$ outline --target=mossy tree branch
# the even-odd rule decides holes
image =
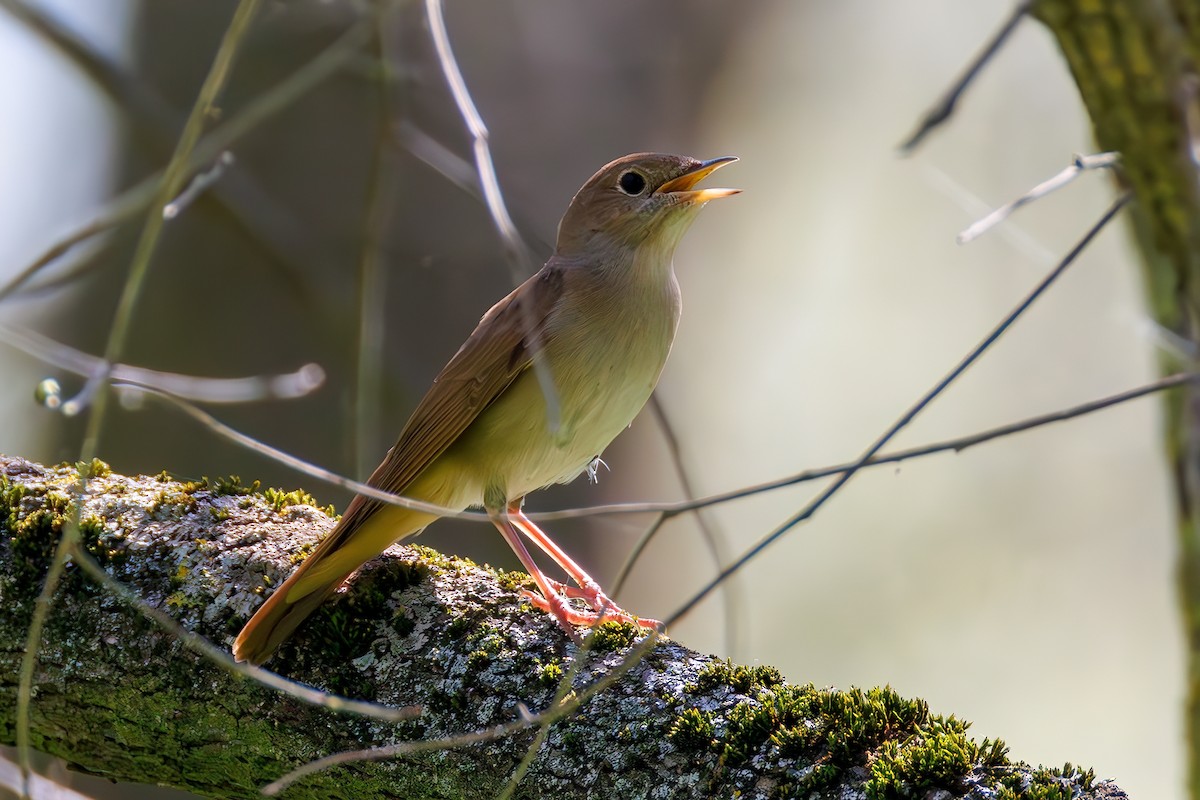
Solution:
[[[550,619],[519,599],[522,574],[498,573],[421,548],[394,548],[365,567],[351,585],[286,644],[269,666],[308,685],[392,706],[420,705],[425,713],[398,724],[340,714],[286,698],[205,661],[80,571],[70,571],[57,596],[38,661],[32,719],[34,745],[82,770],[121,780],[159,783],[219,797],[255,797],[263,784],[312,759],[344,750],[486,730],[548,707],[573,658],[585,659],[575,678],[577,691],[619,666],[640,633],[632,626],[608,624],[582,656]],[[517,797],[811,797],[898,797],[939,787],[950,797],[978,797],[981,786],[1000,790],[1000,797],[1070,797],[1123,798],[1121,790],[1078,769],[1046,770],[1008,762],[1002,742],[972,742],[960,720],[932,715],[922,701],[902,699],[889,689],[845,692],[787,685],[772,667],[739,668],[664,639],[636,667],[570,718],[554,724]],[[253,492],[235,480],[182,483],[156,477],[125,478],[92,464],[82,519],[84,545],[110,575],[199,634],[225,646],[272,585],[277,585],[333,521],[303,493]],[[0,742],[13,743],[16,675],[31,609],[79,474],[75,467],[46,468],[20,459],[0,457],[0,639]],[[287,797],[491,797],[500,791],[536,733],[528,729],[507,738],[328,770],[296,783]]]

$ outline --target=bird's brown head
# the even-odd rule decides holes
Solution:
[[[738,189],[714,188],[699,189],[695,186],[704,178],[721,167],[738,160],[734,156],[701,161],[689,157],[667,154],[637,153],[614,160],[595,173],[575,195],[559,225],[557,253],[567,257],[636,249],[649,242],[672,250],[701,207],[709,201],[739,193]]]

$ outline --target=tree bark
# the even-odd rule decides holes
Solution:
[[[37,656],[32,707],[32,743],[78,769],[115,779],[168,785],[216,797],[256,797],[261,786],[311,759],[350,749],[480,732],[552,706],[560,679],[580,660],[572,688],[577,692],[619,667],[642,633],[630,625],[608,624],[593,635],[586,653],[567,640],[550,618],[520,599],[523,574],[499,573],[419,547],[395,547],[368,565],[281,650],[269,667],[306,685],[391,706],[419,706],[423,713],[408,721],[389,723],[310,706],[213,665],[73,565],[58,592]],[[1049,770],[1008,762],[1002,742],[971,742],[961,721],[932,715],[922,701],[902,699],[889,689],[837,691],[787,684],[773,667],[738,667],[664,639],[618,681],[586,702],[576,714],[553,725],[515,796],[533,798],[887,797],[918,796],[956,797],[1031,796],[1057,785],[1073,798],[1125,798],[1118,788],[1076,768]],[[252,492],[233,480],[180,483],[160,477],[123,477],[94,462],[81,515],[83,546],[111,576],[188,628],[224,648],[261,600],[334,522],[302,493]],[[0,457],[0,724],[0,743],[14,743],[17,676],[34,603],[62,526],[72,511],[80,471],[74,467],[47,468],[18,458]],[[532,726],[505,737],[331,769],[303,778],[286,797],[496,797],[538,732]]]
[[[1164,372],[1194,368],[1200,336],[1200,186],[1197,168],[1197,139],[1200,135],[1200,77],[1197,73],[1197,55],[1200,50],[1200,4],[1194,0],[1037,0],[1030,8],[1056,39],[1080,91],[1101,150],[1121,152],[1120,183],[1135,196],[1132,217],[1151,309],[1158,323],[1176,336],[1183,347],[1162,357]],[[1171,395],[1166,441],[1176,480],[1176,496],[1179,504],[1180,596],[1188,649],[1186,718],[1189,741],[1189,795],[1200,800],[1200,388],[1191,385]]]

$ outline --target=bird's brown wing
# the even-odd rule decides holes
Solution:
[[[531,364],[534,353],[545,344],[545,322],[561,295],[565,273],[548,265],[490,308],[474,331],[439,374],[406,423],[395,444],[368,480],[369,485],[399,494],[461,435],[472,422]],[[383,504],[359,495],[349,505],[334,535],[342,537],[349,534]]]

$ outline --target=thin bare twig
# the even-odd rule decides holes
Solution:
[[[697,496],[685,465],[680,444],[657,390],[651,395],[650,406],[658,422],[678,479],[687,499],[692,500]],[[724,600],[724,637],[726,654],[732,657],[737,653],[740,646],[738,635],[742,627],[738,623],[738,613],[744,599],[741,583],[736,577],[723,586],[722,593]],[[719,532],[715,530],[709,515],[697,510],[695,520],[707,549],[716,569],[720,570],[727,559]],[[614,597],[644,550],[662,528],[665,517],[660,517],[642,536],[624,563],[612,591]]]
[[[1057,411],[1031,417],[984,431],[873,457],[863,467],[871,467],[899,462],[944,452],[961,452],[971,447],[1018,433],[1083,416],[1188,383],[1200,381],[1200,373],[1188,372],[1174,374],[1131,389]],[[587,515],[657,513],[668,519],[696,509],[725,503],[843,473],[853,468],[857,461],[842,464],[806,470],[786,477],[696,499],[692,501],[615,504],[537,513],[528,515],[539,520],[570,518]]]
[[[452,184],[482,201],[483,197],[476,168],[416,125],[411,119],[405,118],[396,125],[394,132],[397,142],[411,154],[430,167]]]
[[[482,522],[491,522],[486,513],[465,511],[441,506],[390,493],[356,480],[351,479],[275,448],[227,425],[191,403],[165,392],[148,387],[130,384],[114,384],[114,388],[123,392],[130,392],[164,402],[177,409],[227,440],[305,474],[382,502],[443,517],[465,519]]]
[[[794,515],[761,539],[663,621],[665,626],[676,622],[696,607],[730,575],[734,574],[793,528],[810,518],[831,498],[891,440],[962,374],[1008,330],[1065,271],[1132,197],[1129,193],[1123,193],[1049,274],[986,336],[947,374],[897,419],[857,460],[822,492]]]
[[[518,283],[531,265],[529,252],[509,214],[499,185],[490,151],[488,130],[473,102],[452,50],[440,0],[427,0],[426,9],[433,40],[440,64],[456,104],[473,141],[473,149],[478,176],[485,203],[505,249],[507,260]]]
[[[1028,418],[984,431],[873,457],[861,466],[872,467],[950,451],[957,452],[1000,438],[1089,414],[1188,383],[1200,380],[1200,373],[1189,372],[1172,375],[1141,386],[1061,410]],[[122,390],[134,391],[168,403],[224,438],[305,474],[385,502],[450,517],[488,522],[487,514],[443,508],[386,493],[367,485],[336,474],[272,447],[226,425],[200,409],[169,394],[142,386],[117,386]],[[602,515],[631,514],[658,514],[667,519],[693,510],[721,504],[843,473],[853,468],[857,462],[847,463],[808,470],[775,480],[686,501],[609,504],[530,513],[531,520],[544,521]],[[613,584],[619,587],[624,581],[632,564],[626,560]],[[629,558],[634,561],[645,546],[645,534]]]
[[[529,249],[521,237],[507,210],[495,171],[488,141],[488,131],[474,104],[453,53],[443,14],[441,0],[426,0],[426,10],[431,33],[440,64],[460,113],[473,140],[474,157],[484,201],[501,240],[514,285],[520,284],[532,269],[533,261]],[[558,394],[550,370],[544,360],[535,356],[532,365],[545,401],[548,430],[557,434],[561,424]],[[537,325],[527,304],[519,306],[525,318],[525,327],[531,352],[537,353],[541,346],[537,332]]]
[[[0,322],[0,342],[26,353],[48,364],[87,378],[107,373],[112,381],[141,385],[192,401],[217,404],[228,404],[299,398],[309,394],[324,384],[325,372],[318,364],[309,363],[290,373],[229,378],[213,378],[166,372],[118,363],[106,369],[102,359],[58,342],[30,329]]]
[[[168,157],[183,121],[182,116],[150,85],[101,52],[45,9],[17,0],[0,0],[0,6],[48,44],[83,75],[106,97],[123,111],[133,135],[157,157]],[[276,265],[280,284],[292,290],[311,308],[312,300],[298,280],[298,271],[293,265],[305,251],[296,241],[299,228],[294,222],[284,231],[277,223],[285,214],[271,196],[247,173],[233,174],[224,182],[228,191],[217,193],[214,207],[229,223],[247,234],[247,240],[264,253],[268,264]]]
[[[412,120],[405,118],[396,125],[393,132],[398,145],[439,174],[453,185],[480,201],[484,202],[477,171],[473,164],[455,153],[416,125]],[[547,253],[553,249],[552,245],[537,235],[530,235],[522,238],[526,248],[532,252],[531,244],[536,246]],[[535,226],[522,219],[518,230],[531,231]],[[520,209],[515,214],[520,219]]]
[[[995,55],[1030,9],[1033,0],[1020,0],[1016,5],[1007,20],[975,58],[959,78],[934,106],[928,110],[916,129],[899,147],[901,155],[910,155],[927,135],[946,121],[952,114],[958,101],[971,83],[990,59]]]
[[[640,559],[645,549],[657,534],[667,520],[677,515],[669,515],[664,512],[659,512],[649,527],[637,541],[626,557],[612,583],[612,595],[615,599],[619,594],[633,568]],[[719,570],[724,560],[717,565]],[[688,502],[696,502],[694,499]]]
[[[195,174],[182,192],[172,201],[166,204],[163,208],[162,213],[165,220],[174,219],[201,194],[218,181],[229,167],[233,165],[236,159],[231,151],[224,151],[217,158],[215,162],[208,170]]]
[[[978,219],[992,212],[994,206],[986,202],[956,179],[931,161],[926,160],[919,163],[921,177],[959,206],[970,219]],[[1000,227],[996,234],[1007,241],[1017,253],[1026,258],[1033,266],[1048,266],[1057,262],[1058,257],[1033,236],[1026,232],[1017,224]]]
[[[235,116],[211,131],[198,143],[188,159],[188,175],[202,169],[263,122],[293,104],[356,56],[372,30],[373,18],[367,18],[355,24],[327,48],[283,80],[245,105]],[[0,289],[0,301],[10,296],[40,271],[79,244],[132,219],[152,204],[164,174],[158,171],[114,198],[100,215],[54,244],[36,260]]]
[[[1119,160],[1120,154],[1114,151],[1090,155],[1075,155],[1071,164],[1049,179],[1040,183],[1021,196],[1010,202],[997,208],[959,233],[956,238],[957,243],[964,244],[972,241],[1006,219],[1018,209],[1025,205],[1043,197],[1068,184],[1085,171],[1115,167]]]
[[[57,260],[78,245],[133,218],[147,206],[153,194],[153,188],[158,179],[157,175],[138,184],[118,197],[98,216],[53,244],[36,259],[0,288],[0,302],[16,292],[43,269]]]

